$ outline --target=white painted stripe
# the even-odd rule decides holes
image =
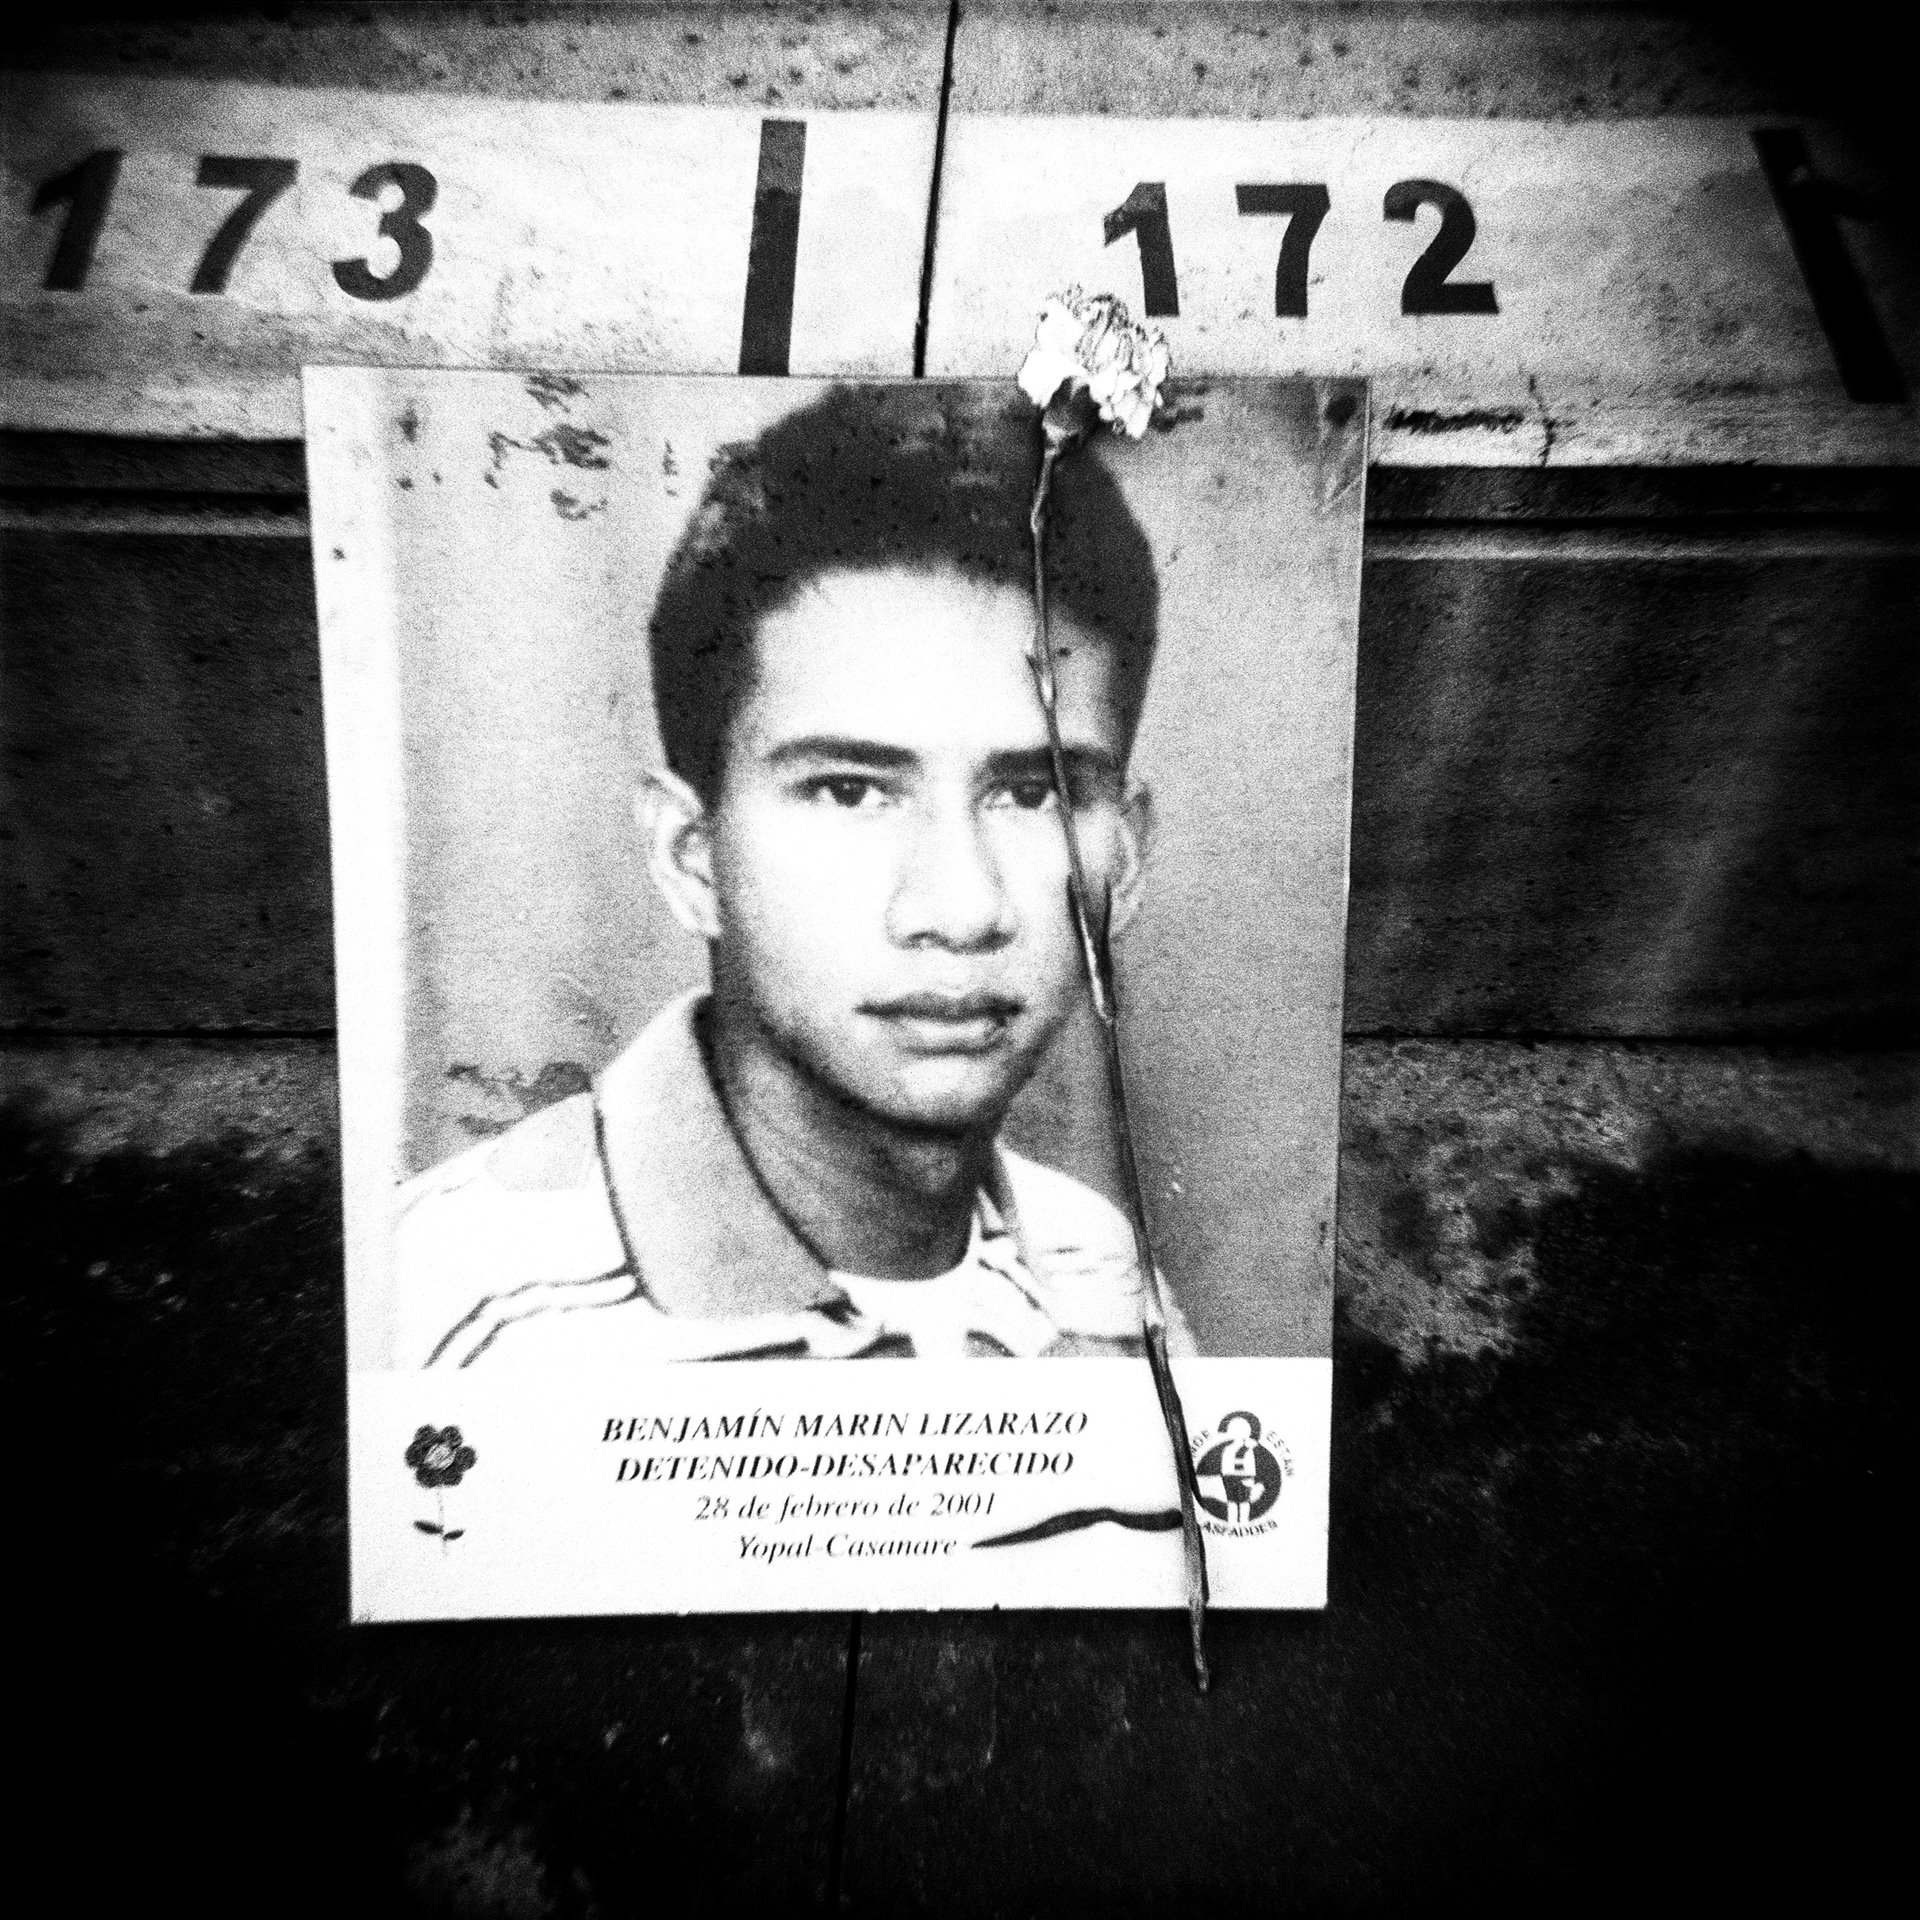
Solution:
[[[1763,122],[1710,118],[1568,123],[1362,117],[1284,122],[956,116],[948,132],[928,348],[929,373],[986,375],[1018,366],[1042,298],[1073,280],[1145,306],[1157,262],[1176,384],[1219,374],[1368,375],[1373,383],[1372,460],[1389,465],[1661,465],[1723,462],[1909,464],[1920,454],[1913,406],[1852,401],[1753,140]],[[1843,254],[1911,391],[1920,379],[1920,278],[1887,222],[1833,213]],[[1474,287],[1484,311],[1406,313],[1410,277],[1440,238],[1446,195],[1472,217],[1472,242],[1446,272],[1443,303]],[[1820,179],[1869,210],[1880,184],[1834,128],[1800,130]],[[1301,240],[1323,189],[1325,209],[1297,275],[1281,271],[1289,235]]]
[[[934,132],[933,112],[783,113],[782,109],[537,101],[15,74],[0,83],[5,195],[0,210],[0,423],[14,428],[193,436],[294,437],[300,435],[299,368],[314,363],[735,372],[739,367],[765,123],[805,124],[788,358],[792,373],[904,374],[910,370]],[[226,263],[210,249],[249,196],[239,177],[285,180]]]

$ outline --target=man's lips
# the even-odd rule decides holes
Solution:
[[[923,1053],[986,1053],[1001,1045],[1009,1021],[1022,1010],[1023,1002],[1004,995],[984,992],[958,993],[919,992],[861,1005],[861,1013],[886,1022],[899,1041],[911,1051]]]

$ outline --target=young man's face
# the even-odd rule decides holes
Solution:
[[[1047,757],[1045,727],[1026,660],[1034,623],[1029,595],[946,572],[899,570],[826,574],[760,625],[754,686],[731,726],[721,792],[709,819],[716,987],[732,1018],[748,1012],[771,1045],[856,1106],[906,1125],[948,1130],[994,1128],[1085,990],[1084,968],[1067,904],[1068,859]],[[1143,851],[1147,799],[1125,791],[1122,721],[1112,652],[1061,623],[1060,713],[1082,850],[1096,902],[1111,881],[1120,917],[1131,905]]]

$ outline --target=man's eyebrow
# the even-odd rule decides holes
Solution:
[[[801,736],[779,742],[764,755],[766,763],[777,768],[813,763],[829,763],[859,766],[877,770],[896,771],[916,765],[919,757],[910,749],[894,745],[848,737],[816,734]]]
[[[995,753],[987,763],[992,778],[1021,780],[1051,776],[1052,764],[1047,747],[1041,746]],[[1099,744],[1070,742],[1063,744],[1063,755],[1070,773],[1106,779],[1118,779],[1124,770],[1119,756]]]

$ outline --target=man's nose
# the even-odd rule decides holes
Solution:
[[[994,854],[977,816],[969,805],[933,807],[913,825],[887,915],[889,937],[898,945],[935,944],[963,952],[1004,945],[1012,933],[1010,903]]]

